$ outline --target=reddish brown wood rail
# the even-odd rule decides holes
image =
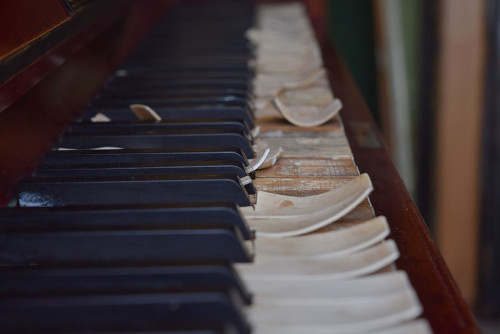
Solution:
[[[0,39],[0,61],[14,54],[25,47],[34,40],[42,36],[66,21],[71,18],[70,10],[63,0],[26,1],[10,0],[3,0],[0,12],[0,29],[2,36]]]

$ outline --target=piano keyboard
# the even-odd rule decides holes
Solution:
[[[393,266],[399,254],[384,217],[375,217],[367,196],[373,189],[368,175],[357,171],[338,113],[342,105],[330,89],[317,44],[303,6],[294,3],[253,6],[250,2],[215,1],[193,5],[177,4],[121,68],[116,71],[29,179],[21,183],[15,207],[1,208],[0,275],[0,330],[5,333],[408,333],[431,333],[426,320],[418,319],[422,308],[405,273]]]

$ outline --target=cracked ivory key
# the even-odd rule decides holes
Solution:
[[[146,105],[138,104],[132,104],[131,106],[130,104],[130,109],[140,120],[145,121],[156,122],[160,122],[162,119],[152,108]]]
[[[306,333],[325,334],[345,333],[358,334],[432,334],[433,332],[428,322],[423,319],[418,319],[410,321],[386,328],[380,328],[373,330],[356,330],[355,328],[350,330],[344,327],[337,330],[334,326],[330,325],[293,326],[293,327],[285,325],[282,326],[278,325],[266,325],[265,328],[260,328],[258,324],[254,327],[254,332],[258,334],[260,333],[271,334],[302,334]]]
[[[363,201],[373,189],[370,178],[367,174],[363,174],[337,188],[322,194],[304,197],[296,197],[280,195],[261,191],[257,191],[257,202],[255,208],[247,207],[239,208],[248,223],[255,230],[258,237],[287,237],[296,236],[314,231],[333,223],[348,213]]]
[[[305,87],[312,84],[321,79],[325,79],[326,71],[322,66],[318,68],[314,69],[310,72],[303,74],[294,78],[281,78],[268,75],[262,75],[255,80],[254,81],[254,93],[257,98],[271,98],[278,95],[282,91],[285,89],[296,89]],[[265,106],[263,101],[258,101],[257,108]],[[265,100],[266,105],[270,100]]]
[[[325,279],[325,278],[338,279],[343,279],[352,278],[373,273],[391,264],[400,256],[394,240],[388,240],[379,244],[358,252],[340,257],[320,258],[306,257],[275,258],[265,257],[260,259],[257,252],[254,263],[235,264],[235,267],[243,278],[257,278],[273,280],[288,280],[301,279],[305,276],[312,278]]]
[[[316,59],[312,59],[311,60],[310,56],[304,58],[296,57],[300,59],[289,59],[287,60],[282,57],[278,58],[270,59],[263,59],[255,64],[258,73],[264,73],[270,75],[288,75],[286,74],[292,75],[298,77],[304,76],[318,68],[322,67],[323,65],[321,58]]]
[[[273,146],[268,149],[270,149],[269,153],[262,162],[262,163],[255,169],[260,170],[274,166],[281,155],[283,151],[283,149],[279,146]]]
[[[306,276],[290,281],[271,280],[254,277],[245,277],[245,284],[248,288],[255,296],[270,297],[309,298],[333,298],[356,297],[370,296],[386,294],[412,286],[405,271],[396,271],[343,280],[325,278],[325,279],[310,278]]]
[[[370,334],[433,334],[432,330],[428,322],[424,319],[417,319],[403,324],[388,328],[381,329],[375,331],[365,332],[363,333]]]
[[[321,108],[319,107],[307,105],[295,106],[286,106],[279,97],[275,97],[273,101],[277,108],[285,119],[291,123],[300,127],[312,127],[321,125],[327,122],[337,115],[343,105],[339,99],[335,99],[326,107]]]
[[[297,299],[293,301],[287,298],[255,298],[255,302],[249,309],[249,318],[252,323],[262,326],[262,333],[341,333],[377,330],[396,325],[400,323],[414,319],[422,313],[422,308],[412,287],[387,294],[369,297],[364,297],[333,299]],[[273,326],[276,329],[281,327],[281,331],[272,331]],[[329,330],[325,331],[327,325]],[[286,327],[287,331],[282,331]]]
[[[292,257],[322,257],[341,256],[355,252],[369,247],[385,239],[389,234],[390,230],[385,217],[381,216],[356,225],[338,230],[301,236],[299,237],[274,239],[258,237],[253,241],[258,258],[273,257],[281,258]]]
[[[267,148],[257,153],[256,157],[253,159],[251,159],[249,164],[245,169],[246,173],[250,173],[256,170],[262,165],[269,154],[270,152],[270,148]]]

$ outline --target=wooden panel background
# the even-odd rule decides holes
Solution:
[[[436,233],[438,244],[449,267],[467,301],[473,304],[476,294],[480,191],[479,193],[479,179],[481,128],[484,84],[486,1],[450,0],[442,0],[441,5],[440,49],[438,55],[438,77],[436,164],[435,192],[436,196]]]

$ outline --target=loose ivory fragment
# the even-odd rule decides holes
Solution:
[[[278,159],[281,155],[283,151],[284,150],[280,147],[278,146],[274,146],[270,148],[270,152],[269,153],[263,162],[257,169],[259,170],[263,169],[268,168],[275,165]]]
[[[235,266],[240,274],[244,278],[257,278],[273,280],[289,280],[302,279],[306,276],[311,278],[324,279],[328,278],[333,279],[345,279],[352,278],[373,273],[393,263],[399,256],[398,250],[393,240],[388,240],[379,244],[356,253],[346,255],[342,257],[317,258],[311,257],[301,257],[275,258],[265,257],[261,259],[257,254],[253,263],[237,264]]]
[[[111,122],[111,119],[105,115],[101,113],[97,113],[96,115],[91,118],[91,122],[95,123],[104,122]]]
[[[249,318],[251,322],[261,329],[261,333],[344,333],[370,331],[378,330],[399,324],[417,318],[422,312],[422,308],[412,287],[392,293],[370,297],[345,298],[341,299],[298,299],[293,303],[287,298],[283,300],[279,298],[273,299],[263,299],[255,298],[255,302],[249,309]]]
[[[382,216],[350,227],[328,232],[312,234],[293,238],[288,238],[274,239],[257,237],[254,241],[257,256],[261,259],[267,257],[322,257],[341,256],[355,252],[369,247],[385,239],[389,234],[390,230],[386,218]]]
[[[251,159],[249,165],[245,168],[245,172],[250,173],[258,169],[265,160],[269,154],[270,152],[270,148],[266,148],[258,153],[256,157],[253,159]]]
[[[104,146],[103,147],[89,148],[76,148],[78,149],[72,148],[68,148],[60,147],[56,149],[60,151],[64,151],[83,150],[119,150],[123,149],[122,147]]]
[[[152,108],[146,105],[138,104],[133,104],[129,106],[131,110],[140,120],[145,121],[156,122],[160,122],[162,119]]]
[[[313,52],[303,57],[299,57],[277,56],[276,57],[257,60],[255,64],[256,71],[260,73],[276,74],[287,73],[299,76],[305,75],[310,72],[317,68],[322,66],[322,62],[321,59],[313,59]]]
[[[257,45],[269,45],[276,44],[280,46],[285,48],[289,45],[307,45],[312,42],[315,42],[314,35],[313,31],[304,31],[299,34],[295,36],[291,36],[274,31],[268,31],[260,30],[255,28],[251,28],[246,31],[245,35],[248,40]]]
[[[387,294],[407,288],[412,286],[405,271],[395,271],[386,273],[371,275],[353,279],[341,280],[327,278],[323,279],[310,278],[306,276],[292,281],[269,280],[250,276],[245,278],[245,284],[252,293],[258,297],[274,297],[303,298],[334,298],[361,297],[381,295]]]
[[[257,237],[268,237],[272,238],[297,236],[315,231],[336,221],[348,213],[363,201],[373,189],[370,178],[367,174],[363,174],[345,184],[328,192],[317,195],[302,197],[285,196],[261,191],[257,191],[257,202],[255,208],[247,207],[239,208],[250,226],[256,230]]]
[[[240,178],[240,182],[242,185],[246,185],[252,183],[252,179],[248,176],[247,176]]]
[[[335,99],[327,106],[323,108],[309,105],[293,106],[286,106],[279,97],[275,97],[273,101],[276,107],[285,119],[291,123],[300,127],[312,127],[321,125],[327,122],[337,115],[343,105],[339,99]]]
[[[252,128],[251,135],[253,139],[254,137],[254,139],[258,137],[260,133],[260,126],[255,126],[253,130]]]

